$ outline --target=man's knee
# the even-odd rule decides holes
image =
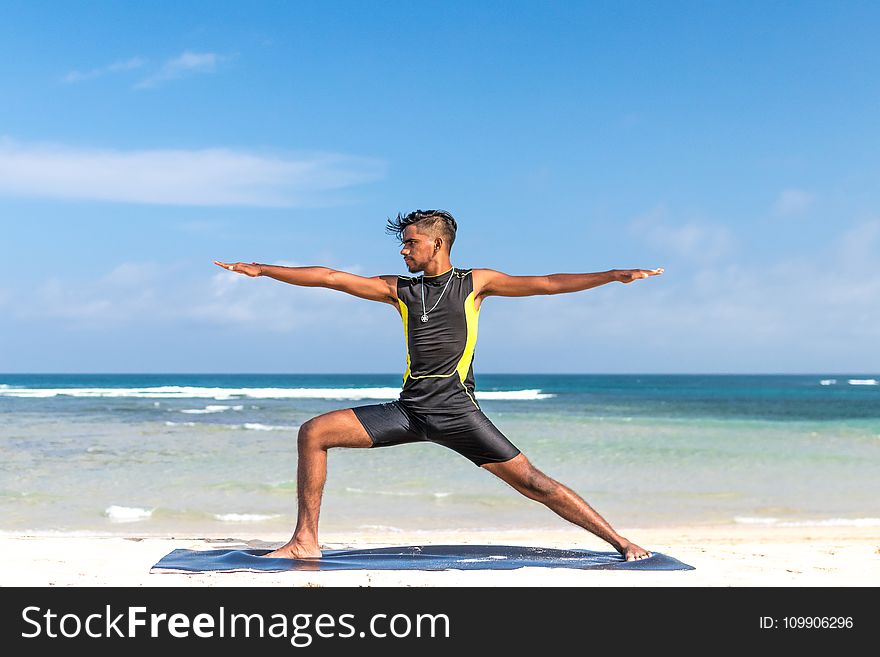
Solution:
[[[320,418],[316,417],[308,420],[301,425],[298,432],[298,449],[319,449],[324,448],[323,439],[324,432],[322,431]]]
[[[321,449],[325,450],[336,447],[372,447],[372,439],[350,408],[323,414],[309,419],[300,426],[298,434],[298,446],[299,450],[308,449]]]

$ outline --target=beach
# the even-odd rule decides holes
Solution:
[[[623,528],[621,533],[644,547],[671,556],[696,568],[689,571],[625,571],[530,567],[514,570],[380,571],[375,570],[262,572],[150,573],[151,566],[173,549],[256,549],[274,547],[286,541],[286,535],[253,537],[244,530],[224,536],[144,536],[135,534],[4,534],[0,539],[0,550],[5,557],[0,564],[0,583],[5,586],[42,587],[54,586],[191,587],[279,586],[294,587],[419,587],[452,586],[504,587],[870,587],[880,586],[880,534],[876,527],[840,526],[813,527],[709,526]],[[358,548],[397,545],[523,545],[610,551],[606,543],[575,528],[546,531],[462,532],[364,532],[353,534],[328,534],[322,538],[322,549]]]
[[[272,572],[150,574],[150,567],[174,549],[267,549],[285,543],[296,520],[296,443],[298,427],[310,418],[332,410],[384,401],[399,394],[399,375],[1,375],[0,388],[0,586],[806,586],[880,586],[880,485],[876,465],[880,456],[880,382],[876,376],[856,373],[778,376],[618,375],[488,375],[481,377],[477,398],[489,418],[543,471],[574,489],[627,539],[695,567],[694,571],[612,571],[534,568],[511,570]],[[431,443],[378,449],[331,450],[320,520],[323,549],[426,545],[509,545],[611,551],[610,545],[558,517],[452,451]]]

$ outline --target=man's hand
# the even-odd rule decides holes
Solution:
[[[614,270],[616,279],[617,280],[623,283],[629,283],[637,279],[645,278],[662,274],[664,271],[663,267],[651,270],[636,269],[626,270]]]
[[[249,264],[240,262],[232,264],[216,261],[212,261],[217,265],[234,272],[244,274],[251,277],[256,277],[261,275],[261,267],[256,263]]]

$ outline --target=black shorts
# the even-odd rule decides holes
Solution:
[[[452,449],[479,466],[488,463],[505,462],[521,453],[480,410],[463,413],[416,413],[399,401],[385,403],[355,407],[353,411],[372,439],[373,448],[419,442],[432,442]]]

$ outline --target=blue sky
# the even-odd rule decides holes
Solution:
[[[880,49],[880,4],[867,2],[246,2],[58,3],[3,2],[0,24],[0,242],[5,267],[0,286],[0,372],[402,372],[405,365],[402,325],[394,308],[329,291],[228,274],[211,260],[326,266],[365,275],[406,274],[396,242],[382,230],[387,217],[416,208],[446,208],[460,223],[451,261],[458,267],[489,267],[517,275],[665,267],[664,276],[552,297],[488,298],[483,307],[474,367],[478,372],[691,373],[877,373],[880,369]]]

